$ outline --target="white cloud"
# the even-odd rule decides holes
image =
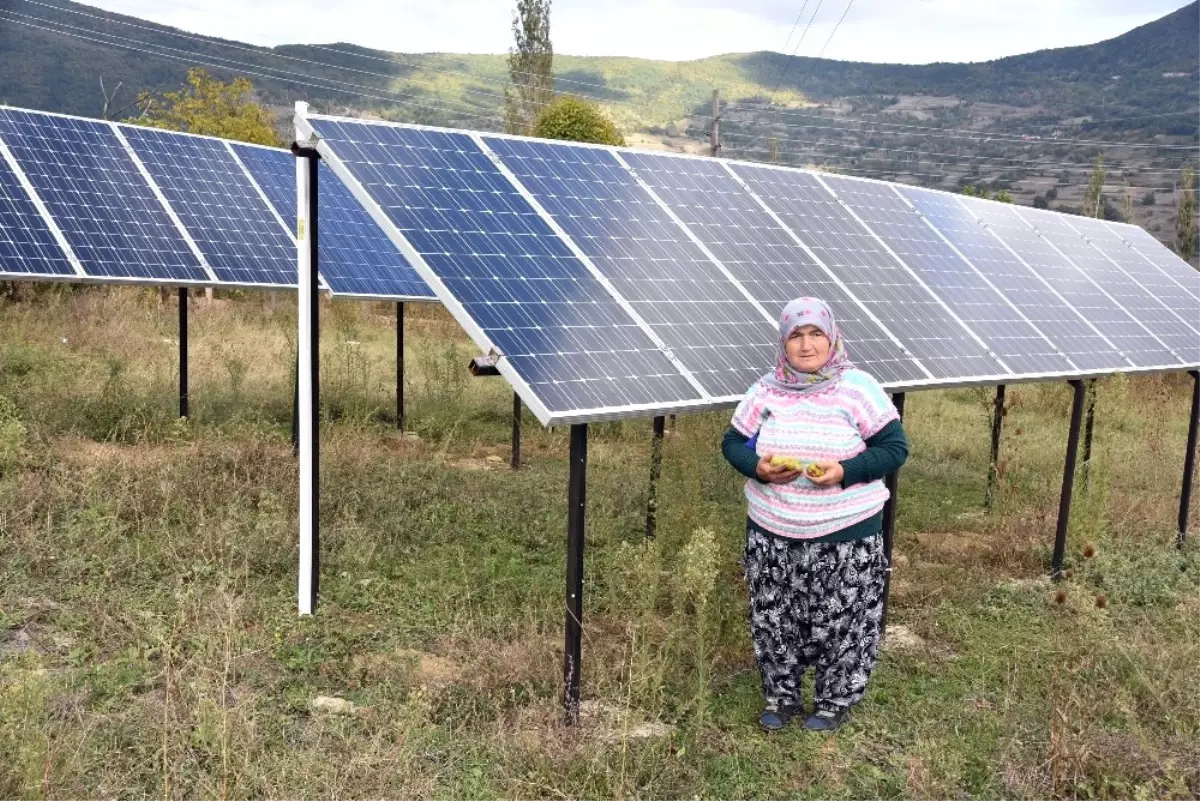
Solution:
[[[883,62],[979,61],[1046,48],[1090,43],[1110,38],[1182,6],[1181,0],[856,0],[825,54],[829,58]],[[387,0],[342,0],[336,3],[290,0],[89,0],[92,5],[196,32],[264,45],[343,42],[402,52],[506,52],[510,42],[511,0],[438,0],[434,3]],[[730,52],[782,50],[802,1],[761,0],[555,0],[552,13],[552,29],[556,52],[575,55],[611,55],[683,60]],[[798,54],[817,56],[846,7],[846,0],[809,0],[800,30],[818,10]],[[35,15],[44,10],[30,0],[16,0],[10,7]]]

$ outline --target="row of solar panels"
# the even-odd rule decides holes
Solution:
[[[813,295],[830,300],[840,318],[855,361],[892,390],[1146,370],[1171,370],[1200,365],[1200,274],[1139,228],[927,190],[790,168],[299,114],[296,123],[302,141],[311,141],[481,348],[501,354],[500,367],[543,423],[580,421],[730,404],[774,361],[778,310],[793,297]]]
[[[275,288],[296,287],[296,244],[290,220],[296,220],[296,161],[289,151],[167,131],[0,107],[0,277]],[[430,291],[345,186],[323,167],[326,180],[320,182],[320,273],[326,287],[335,295],[402,300],[433,300]]]

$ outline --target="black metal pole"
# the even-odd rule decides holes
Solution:
[[[1081,423],[1084,410],[1086,390],[1082,380],[1073,380],[1069,382],[1074,391],[1065,463],[1051,571],[1051,577],[1056,580],[1062,577],[1071,502],[1079,445]]]
[[[892,569],[892,556],[898,495],[898,469],[886,477],[885,484],[889,492],[889,497],[885,505],[883,515],[883,536],[885,555],[887,565],[884,582],[882,618],[881,623],[881,635],[886,632],[888,602]],[[896,393],[892,395],[892,400],[901,420],[903,420],[905,401],[905,393]]]
[[[188,365],[189,357],[188,334],[188,311],[189,291],[187,287],[180,287],[178,291],[179,360],[179,417],[185,419],[189,418],[189,388]]]
[[[397,368],[396,383],[397,429],[403,431],[405,423],[405,410],[404,387],[405,373],[404,354],[404,302],[396,302],[396,315],[397,329],[396,338]]]
[[[522,403],[518,394],[513,392],[512,413],[511,458],[510,466],[512,470],[516,470],[520,469],[521,463],[521,437],[522,415]]]
[[[563,697],[566,725],[573,725],[579,722],[583,599],[587,447],[588,428],[586,424],[571,425],[568,503],[565,641],[563,676],[564,684]]]
[[[1006,386],[1001,384],[997,386],[994,404],[994,413],[992,425],[990,461],[985,494],[985,509],[990,512],[993,508],[994,496],[999,477],[998,472],[998,466],[1004,413]]]
[[[1096,380],[1092,379],[1087,382],[1086,391],[1083,459],[1082,472],[1085,493],[1090,486],[1090,465],[1092,454],[1092,450],[1096,403],[1097,399],[1096,392]]]
[[[653,432],[651,456],[650,484],[648,494],[645,534],[646,540],[655,539],[657,524],[657,484],[661,474],[661,468],[666,419],[662,416],[656,416],[653,421]]]
[[[311,377],[310,407],[312,439],[312,510],[311,610],[315,613],[318,605],[320,572],[320,535],[319,518],[320,496],[320,407],[319,396],[320,335],[319,243],[319,206],[318,202],[319,156],[315,151],[306,151],[309,180],[308,207],[309,243],[311,265],[310,280],[309,312],[311,323],[311,347],[309,352]]]
[[[1193,391],[1183,480],[1178,521],[1178,545],[1181,549],[1186,541],[1188,518],[1195,468],[1198,433],[1200,433],[1200,371],[1188,371],[1193,379]]]

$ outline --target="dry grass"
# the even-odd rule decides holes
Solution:
[[[1046,581],[1070,392],[1052,385],[1011,387],[997,508],[982,511],[990,395],[968,391],[910,395],[907,425],[916,450],[903,475],[889,639],[866,701],[849,727],[829,738],[792,730],[766,738],[753,726],[759,700],[739,579],[740,488],[716,450],[725,414],[682,416],[665,446],[657,543],[641,542],[650,427],[643,421],[592,426],[584,682],[590,715],[577,731],[559,725],[566,433],[526,424],[525,470],[506,470],[510,392],[502,382],[466,378],[470,346],[438,308],[409,309],[409,433],[395,432],[392,310],[386,306],[327,306],[323,343],[323,607],[311,620],[295,617],[295,467],[289,443],[294,318],[286,303],[252,296],[193,310],[193,421],[175,420],[174,310],[146,292],[45,292],[37,302],[0,310],[0,411],[0,537],[0,797],[829,797],[1184,798],[1200,793],[1200,708],[1195,693],[1200,646],[1197,550],[1172,548],[1188,386],[1179,376],[1104,380],[1088,487],[1078,489],[1067,554],[1071,577],[1056,588]],[[352,702],[346,714],[311,709],[321,696]]]

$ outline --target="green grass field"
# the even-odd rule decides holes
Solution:
[[[914,449],[901,483],[889,637],[866,699],[849,725],[831,737],[792,729],[767,737],[754,724],[760,705],[738,565],[743,515],[739,480],[718,453],[727,412],[680,417],[665,443],[657,542],[643,542],[650,446],[649,420],[591,426],[582,726],[564,729],[559,705],[564,591],[567,433],[526,421],[524,470],[507,470],[510,393],[502,379],[469,379],[464,366],[474,350],[440,308],[410,308],[408,351],[409,433],[394,426],[394,337],[390,306],[334,303],[324,312],[322,498],[323,606],[314,618],[296,616],[296,468],[289,441],[295,330],[293,300],[256,295],[193,305],[191,422],[176,420],[175,310],[144,290],[51,291],[31,303],[0,305],[0,797],[211,798],[279,797],[628,798],[1194,798],[1200,791],[1200,560],[1196,546],[1177,552],[1173,541],[1191,388],[1186,375],[1100,381],[1095,454],[1086,488],[1078,486],[1067,556],[1071,577],[1055,587],[1047,579],[1071,398],[1065,384],[1011,387],[997,508],[983,511],[991,392],[971,390],[910,394],[906,422]],[[354,706],[321,707],[318,697],[344,699]]]

